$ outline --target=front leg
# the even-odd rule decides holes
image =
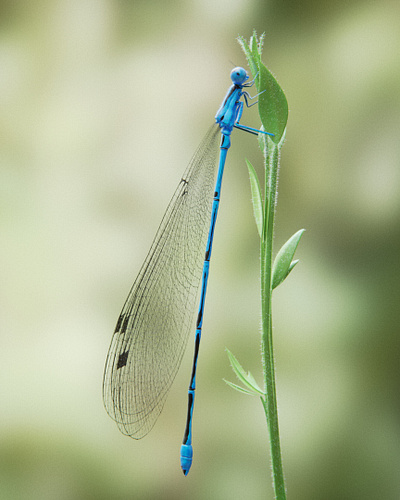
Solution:
[[[258,99],[256,102],[249,104],[248,99],[252,99],[251,100],[258,97],[258,96],[266,91],[267,90],[263,90],[263,91],[259,93],[252,97],[245,91],[242,94],[247,107],[249,108],[250,107],[258,103]]]

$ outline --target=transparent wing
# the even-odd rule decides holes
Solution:
[[[118,320],[106,360],[103,383],[103,398],[106,411],[116,422],[121,432],[139,440],[151,430],[163,408],[166,397],[180,365],[187,341],[202,271],[202,267],[209,227],[218,149],[219,126],[215,124],[210,129],[188,166],[169,204],[148,254],[132,287]]]

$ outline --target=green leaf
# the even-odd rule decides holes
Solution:
[[[296,250],[301,237],[305,230],[302,229],[298,231],[282,246],[274,260],[272,271],[272,289],[276,288],[280,283],[282,283],[297,263],[299,260],[293,261],[294,254]]]
[[[260,395],[265,396],[265,394],[258,385],[253,377],[250,372],[246,373],[235,356],[227,349],[226,349],[229,359],[232,368],[239,380],[246,388],[239,388],[244,392],[255,395]],[[233,383],[229,383],[230,386]]]
[[[273,76],[260,59],[259,68],[259,92],[261,92],[259,96],[259,111],[264,130],[275,134],[271,139],[275,144],[279,144],[284,135],[285,130],[288,118],[288,104],[285,95],[283,91]]]
[[[260,54],[257,42],[257,36],[253,34],[253,35],[250,40],[250,45],[252,57],[255,64],[257,68],[257,72],[260,61]]]
[[[261,120],[265,131],[275,134],[271,139],[275,144],[279,144],[283,139],[288,117],[288,104],[284,93],[274,77],[266,67],[261,60],[261,56],[263,47],[264,35],[262,35],[257,44],[257,35],[255,31],[250,39],[250,47],[242,36],[238,38],[240,44],[246,56],[251,71],[253,76],[257,75],[256,84],[259,94],[259,111]]]
[[[239,386],[225,379],[223,379],[225,383],[231,387],[239,392],[249,395],[255,395],[255,393]]]
[[[254,168],[250,162],[246,158],[246,163],[248,168],[252,195],[252,199],[254,215],[258,231],[260,239],[262,235],[263,219],[263,205],[260,186],[258,177]]]
[[[263,52],[263,47],[265,36],[265,32],[264,32],[260,35],[258,43],[258,52],[261,58],[262,50]],[[253,36],[256,40],[257,39],[257,35],[256,30],[253,30]]]
[[[250,48],[252,53],[254,57],[257,57],[259,53],[257,43],[257,35],[256,37],[255,32],[253,29],[253,34],[250,38]]]
[[[253,52],[252,50],[247,43],[247,41],[241,36],[238,37],[238,42],[246,56],[249,66],[252,75],[256,75],[258,72],[258,62],[253,56]],[[251,37],[250,43],[252,46],[252,39]]]

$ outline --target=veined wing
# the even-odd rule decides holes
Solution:
[[[219,126],[215,124],[210,129],[188,166],[169,204],[148,254],[132,287],[118,320],[106,360],[103,383],[103,400],[107,412],[116,422],[121,432],[137,439],[144,437],[153,427],[164,405],[166,397],[180,365],[187,341],[201,276],[210,219],[218,149]]]

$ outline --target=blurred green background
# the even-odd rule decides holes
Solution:
[[[260,402],[232,391],[221,378],[234,379],[224,349],[228,346],[260,382],[258,238],[253,218],[245,156],[262,171],[262,159],[253,136],[236,132],[227,165],[215,242],[199,367],[194,434],[195,460],[189,476],[184,479],[179,466],[179,451],[186,415],[186,394],[193,348],[193,337],[157,427],[142,441],[134,441],[122,435],[104,410],[101,396],[102,370],[116,319],[182,172],[210,124],[229,85],[232,65],[246,65],[235,36],[266,31],[264,60],[287,94],[290,110],[286,144],[282,151],[275,249],[298,229],[306,228],[296,256],[302,260],[288,280],[274,293],[274,335],[283,460],[289,500],[400,499],[400,339],[400,140],[400,5],[397,0],[353,1],[170,0],[40,0],[34,1],[0,1],[0,222],[1,226],[0,499],[272,499],[268,438]],[[242,124],[259,126],[255,108],[246,112]]]

